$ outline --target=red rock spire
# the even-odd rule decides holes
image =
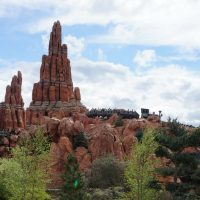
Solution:
[[[44,115],[53,116],[57,116],[56,112],[60,116],[68,116],[72,110],[81,110],[84,106],[80,103],[81,97],[79,88],[74,88],[73,85],[71,71],[70,61],[67,56],[67,45],[62,43],[61,26],[59,20],[53,24],[52,30],[50,34],[49,49],[48,55],[43,55],[42,60],[40,71],[40,81],[34,84],[32,95],[32,101],[29,109],[27,109],[27,119],[28,124],[36,124],[37,119]]]
[[[22,79],[22,75],[20,71],[18,71],[18,75],[13,76],[11,83],[11,85],[8,85],[6,89],[5,99],[5,103],[7,104],[14,105],[19,105],[23,107],[24,105],[23,99],[21,95]]]
[[[56,55],[56,56],[61,54],[61,48],[62,40],[61,36],[62,38],[61,33],[61,26],[59,21],[58,21],[54,23],[51,34],[50,33],[49,49],[49,55]]]
[[[22,82],[22,75],[20,71],[18,71],[18,75],[13,76],[11,83],[11,85],[8,85],[6,89],[5,100],[5,102],[0,103],[0,129],[9,129],[9,130],[21,128],[25,128],[25,117],[24,104],[23,99],[21,94]]]

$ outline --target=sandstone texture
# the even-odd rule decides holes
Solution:
[[[94,160],[103,155],[107,154],[111,154],[116,156],[119,160],[123,160],[130,156],[132,149],[137,142],[138,141],[136,135],[137,131],[146,127],[156,127],[158,128],[162,126],[162,124],[155,121],[144,120],[146,119],[140,120],[132,119],[124,120],[124,125],[120,127],[116,127],[113,124],[114,119],[117,119],[117,116],[113,116],[111,119],[106,120],[98,119],[99,118],[93,119],[89,118],[85,115],[79,113],[71,117],[67,117],[60,119],[55,118],[51,118],[44,116],[41,118],[43,130],[52,138],[51,151],[51,156],[52,160],[51,167],[52,171],[51,175],[52,181],[51,187],[56,187],[62,183],[60,176],[64,169],[64,164],[67,160],[67,156],[71,153],[75,155],[79,163],[81,172],[87,170],[91,165]],[[74,137],[83,132],[88,141],[88,147],[79,146],[74,149],[73,147]]]
[[[50,33],[49,50],[48,55],[43,55],[42,60],[40,71],[40,81],[34,84],[32,94],[32,101],[29,107],[26,112],[27,116],[27,125],[36,124],[34,125],[41,124],[41,117],[44,116],[55,117],[59,119],[66,117],[72,116],[73,113],[81,113],[85,112],[86,108],[80,103],[81,97],[80,90],[77,86],[74,89],[72,80],[70,60],[68,59],[67,52],[67,45],[62,43],[61,26],[59,21],[54,23],[51,34]]]
[[[23,99],[21,95],[22,81],[22,75],[20,71],[19,71],[17,75],[13,76],[11,83],[11,85],[8,85],[6,89],[5,100],[4,102],[0,103],[0,130],[6,130],[10,131],[14,129],[16,130],[20,129],[24,129],[26,126],[25,114],[24,105]]]

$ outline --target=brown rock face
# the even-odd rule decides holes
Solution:
[[[75,154],[78,162],[80,166],[80,170],[84,170],[89,168],[91,165],[91,156],[92,155],[88,154],[88,150],[83,147],[79,147],[75,150]]]
[[[6,89],[5,100],[4,102],[0,103],[0,130],[3,129],[10,130],[14,129],[25,128],[25,117],[24,104],[23,99],[21,95],[22,79],[22,75],[20,71],[19,71],[17,76],[13,76],[11,83],[11,85],[8,85]]]
[[[67,45],[63,44],[62,46],[61,33],[61,26],[59,21],[54,23],[50,36],[49,47],[49,54],[42,57],[42,62],[40,70],[40,81],[34,84],[32,94],[32,101],[29,108],[27,110],[27,124],[41,124],[40,118],[43,116],[55,117],[59,119],[70,116],[74,113],[80,113],[85,112],[85,107],[81,104],[80,99],[81,101],[80,89],[77,87],[73,88],[70,61],[67,56]],[[8,92],[9,94],[9,87]]]
[[[101,124],[96,126],[92,129],[90,130],[88,134],[90,138],[90,142],[88,148],[92,155],[92,160],[94,160],[98,157],[105,154],[110,154],[114,155],[120,159],[121,161],[123,158],[124,153],[123,146],[123,145],[120,139],[117,135],[117,131],[109,124],[105,123],[107,124]]]
[[[60,178],[64,168],[63,167],[68,155],[71,153],[75,155],[77,159],[80,166],[80,170],[84,171],[91,167],[92,162],[100,156],[106,154],[111,154],[116,156],[119,160],[123,160],[131,155],[132,149],[138,141],[136,137],[135,138],[137,129],[142,129],[146,127],[155,127],[159,128],[162,124],[155,122],[149,122],[148,120],[128,119],[124,121],[124,125],[120,127],[115,127],[113,124],[114,120],[118,118],[118,116],[113,116],[111,120],[90,119],[82,113],[77,113],[70,117],[65,117],[62,119],[51,118],[46,116],[41,117],[41,124],[44,129],[46,134],[50,136],[53,140],[51,147],[51,174],[52,182],[51,187],[58,187],[62,182],[61,178]],[[73,149],[74,137],[82,132],[84,132],[88,141],[88,149],[80,145]],[[5,150],[0,148],[0,153]]]
[[[67,157],[71,152],[72,154],[72,145],[68,138],[64,136],[62,137],[60,137],[57,143],[53,143],[52,142],[50,151],[51,157],[51,178],[52,182],[51,187],[54,187],[59,185],[62,183],[61,174],[63,173],[64,167],[64,163],[66,162],[67,158]]]

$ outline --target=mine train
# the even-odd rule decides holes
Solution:
[[[124,119],[133,119],[133,118],[137,119],[139,118],[139,114],[135,111],[131,110],[117,109],[107,109],[104,108],[100,109],[91,109],[91,110],[87,112],[87,116],[90,118],[100,117],[105,118],[109,118],[114,114],[116,114],[120,116]]]
[[[116,114],[124,119],[139,119],[140,115],[135,111],[131,110],[119,109],[107,109],[103,108],[99,109],[95,109],[93,108],[87,112],[87,116],[90,118],[92,118],[99,117],[108,119],[109,118],[114,114]],[[162,117],[162,111],[159,111],[159,114],[155,114],[155,112],[152,113],[152,115],[149,111],[149,109],[143,108],[141,108],[141,118],[146,118],[146,119],[150,116],[156,116],[160,118]]]

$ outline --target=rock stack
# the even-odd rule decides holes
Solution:
[[[5,100],[5,102],[0,103],[0,130],[6,130],[10,131],[13,129],[17,130],[17,129],[21,128],[25,128],[26,124],[25,115],[24,104],[23,99],[21,95],[22,79],[22,75],[20,71],[19,71],[17,76],[13,76],[12,80],[11,85],[8,85],[6,89]]]
[[[43,55],[42,60],[40,72],[40,81],[34,84],[32,94],[32,101],[26,113],[27,115],[27,124],[41,124],[41,117],[44,116],[55,117],[61,119],[61,118],[70,116],[74,113],[78,113],[85,112],[85,107],[81,104],[80,99],[81,101],[80,89],[77,87],[74,88],[73,85],[71,71],[70,61],[67,57],[67,45],[65,44],[62,45],[61,36],[61,26],[59,21],[54,23],[51,34],[50,33],[49,50],[48,55]]]

